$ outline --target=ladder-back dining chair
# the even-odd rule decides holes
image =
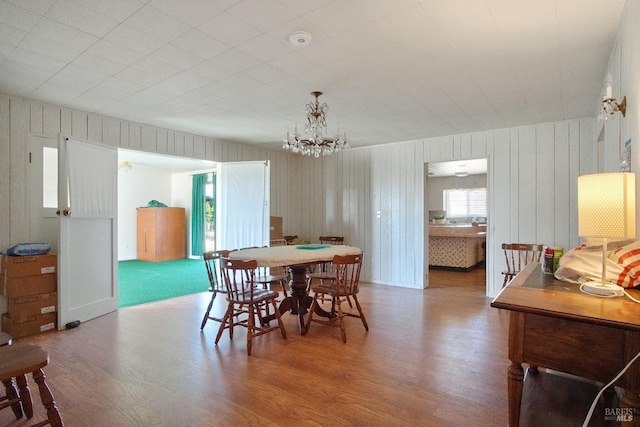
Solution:
[[[280,330],[282,337],[286,340],[286,331],[276,304],[278,292],[257,287],[254,280],[257,263],[254,259],[249,261],[222,258],[222,274],[226,286],[228,306],[215,340],[217,345],[225,329],[229,329],[229,338],[233,339],[233,326],[242,326],[247,328],[247,354],[251,355],[253,337],[259,336],[270,332]],[[263,320],[263,313],[268,305],[272,306],[278,324],[273,326]],[[242,314],[247,314],[247,318],[240,318]]]
[[[323,261],[318,263],[317,264],[317,270],[311,274],[310,278],[327,279],[332,280],[334,275],[331,261]],[[343,245],[345,244],[343,236],[320,236],[319,239],[320,244],[339,245]]]
[[[201,323],[201,331],[205,326],[207,321],[210,319],[221,323],[222,319],[211,315],[211,312],[213,305],[218,293],[226,293],[226,288],[222,279],[221,272],[221,262],[222,258],[227,257],[231,251],[227,250],[222,250],[218,251],[208,251],[203,254],[203,257],[210,285],[209,291],[212,292],[211,298]]]
[[[357,295],[359,291],[359,280],[363,254],[342,256],[336,255],[333,259],[333,264],[335,267],[335,279],[331,282],[321,282],[313,288],[314,293],[313,302],[309,311],[309,316],[305,328],[305,333],[308,332],[311,322],[315,322],[331,326],[336,326],[340,328],[343,342],[346,342],[346,332],[344,320],[345,317],[353,317],[360,318],[365,329],[369,330],[364,313],[358,300]],[[331,301],[331,308],[327,318],[314,318],[314,311],[318,306],[320,299],[324,296],[330,297]],[[342,304],[350,298],[353,298],[357,312],[343,310]]]
[[[309,273],[309,286],[311,287],[314,280],[321,283],[328,281],[333,281],[335,278],[335,267],[331,261],[323,261],[315,264],[313,271]],[[344,245],[344,236],[320,236],[319,239],[320,244],[340,245]],[[322,302],[328,302],[332,299],[323,296],[320,300]],[[349,303],[351,307],[351,301],[349,300]]]
[[[505,256],[506,268],[502,273],[504,278],[502,287],[506,286],[529,262],[539,262],[544,250],[544,246],[539,244],[505,243],[501,245]]]
[[[287,267],[258,267],[256,270],[255,280],[256,284],[265,288],[271,289],[276,286],[282,289],[283,295],[286,299],[288,295],[288,284],[290,279],[290,275]],[[287,246],[286,240],[282,239],[270,240],[270,247],[277,246]]]

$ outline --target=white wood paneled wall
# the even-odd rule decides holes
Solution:
[[[327,158],[302,160],[303,206],[300,218],[289,221],[300,236],[313,240],[324,234],[344,235],[347,243],[361,247],[366,255],[362,277],[375,283],[422,288],[425,284],[428,245],[424,222],[429,209],[425,202],[425,163],[476,158],[488,158],[489,215],[487,257],[488,295],[496,295],[502,283],[500,272],[504,261],[500,248],[502,242],[527,242],[571,248],[580,244],[577,232],[576,184],[578,175],[595,172],[596,163],[593,118],[567,121],[400,143],[350,150]]]
[[[101,116],[0,94],[0,219],[0,246],[4,248],[29,239],[27,146],[29,134],[52,135],[59,133],[123,148],[217,161],[271,160],[271,213],[284,218],[284,232],[315,241],[322,234],[344,235],[347,243],[362,248],[366,254],[362,279],[376,283],[421,288],[426,285],[427,243],[425,236],[425,163],[461,159],[488,158],[489,219],[487,257],[488,295],[495,295],[502,281],[500,275],[503,262],[499,248],[502,242],[532,242],[569,248],[578,244],[575,185],[579,174],[595,172],[595,142],[592,119],[583,119],[353,149],[327,158],[301,158],[287,153],[231,143]]]

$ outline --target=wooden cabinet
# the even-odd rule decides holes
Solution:
[[[159,208],[149,207],[137,208],[137,259],[148,261],[165,261],[185,258],[185,208],[163,207]]]

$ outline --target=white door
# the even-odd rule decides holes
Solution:
[[[270,209],[269,202],[270,188],[269,161],[255,161],[253,162],[244,162],[222,163],[218,165],[218,170],[216,196],[216,246],[220,249],[235,249],[253,246],[264,246],[269,244],[269,231]]]
[[[58,323],[59,329],[63,329],[67,323],[76,320],[85,321],[116,310],[118,306],[117,267],[117,152],[115,148],[59,137],[58,164],[58,193],[60,220],[60,229],[58,259],[58,298],[59,302]]]

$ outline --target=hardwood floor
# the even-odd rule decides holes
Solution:
[[[232,342],[226,332],[217,347],[214,343],[218,323],[210,322],[201,333],[200,322],[210,296],[207,292],[125,309],[81,324],[78,328],[15,340],[40,344],[52,354],[50,364],[43,369],[66,426],[227,426],[231,425],[392,426],[507,426],[506,360],[508,313],[492,308],[484,290],[484,270],[477,269],[467,274],[432,270],[430,289],[418,290],[362,283],[360,299],[371,330],[367,333],[358,319],[347,319],[347,344],[341,342],[339,329],[313,324],[306,336],[300,336],[296,316],[284,315],[288,336],[285,341],[278,332],[255,338],[251,357],[246,354],[246,330],[237,328]],[[30,423],[15,420],[10,409],[0,410],[0,425],[24,426]],[[37,388],[30,379],[37,420],[44,419]],[[222,314],[224,298],[218,298],[213,309]]]

